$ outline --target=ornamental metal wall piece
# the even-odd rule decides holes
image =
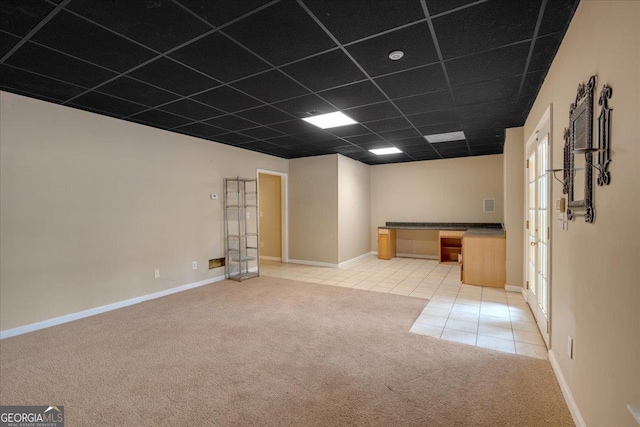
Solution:
[[[612,96],[612,89],[609,85],[604,85],[600,93],[598,103],[602,108],[598,120],[598,147],[601,151],[598,152],[598,166],[599,174],[597,180],[597,184],[601,186],[610,184],[611,177],[608,168],[611,161],[610,156],[610,138],[611,108],[609,108],[608,101]]]
[[[577,91],[575,102],[570,105],[570,113],[568,162],[569,166],[568,201],[567,218],[572,219],[577,215],[583,215],[587,224],[595,221],[595,211],[593,206],[592,171],[591,167],[593,154],[589,152],[585,153],[584,184],[583,194],[575,188],[575,156],[584,154],[574,154],[573,151],[578,148],[587,150],[593,148],[593,94],[596,83],[596,76],[592,75],[586,84],[579,84]]]

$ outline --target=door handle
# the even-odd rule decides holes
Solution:
[[[532,246],[536,246],[537,244],[537,242],[530,242],[531,247]]]

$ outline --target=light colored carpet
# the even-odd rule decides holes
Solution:
[[[0,404],[64,405],[67,426],[112,425],[203,425],[232,426],[267,425],[334,426],[353,425],[380,426],[564,426],[574,425],[548,361],[483,349],[412,334],[408,331],[426,302],[422,299],[264,277],[242,282],[222,282],[0,342]]]

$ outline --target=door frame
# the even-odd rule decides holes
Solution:
[[[288,231],[288,174],[286,173],[258,168],[256,173],[258,186],[259,189],[259,178],[260,174],[273,175],[281,177],[281,258],[283,263],[288,263],[289,259],[288,256],[289,252]],[[258,203],[260,203],[260,199],[258,199]]]
[[[553,214],[553,184],[547,172],[547,198],[547,222],[548,226],[547,257],[547,300],[546,331],[540,330],[541,336],[545,342],[548,349],[551,349],[552,319],[552,254],[553,228],[552,224]],[[533,151],[537,151],[539,137],[547,133],[548,139],[548,164],[550,168],[553,162],[552,103],[546,109],[533,131],[525,143],[524,158],[525,164]],[[528,278],[528,265],[529,237],[528,229],[524,226],[523,231],[524,237],[523,242],[524,246],[523,257],[523,282],[525,286],[523,293],[525,300],[529,305],[529,289],[526,285]],[[528,170],[525,166],[524,171],[524,224],[528,219],[528,183]],[[536,323],[540,329],[540,323],[533,312]]]

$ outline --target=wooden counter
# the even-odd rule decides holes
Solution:
[[[506,281],[506,241],[504,232],[497,233],[481,232],[471,232],[467,231],[463,236],[462,241],[462,282],[465,284],[487,286],[504,288]]]

